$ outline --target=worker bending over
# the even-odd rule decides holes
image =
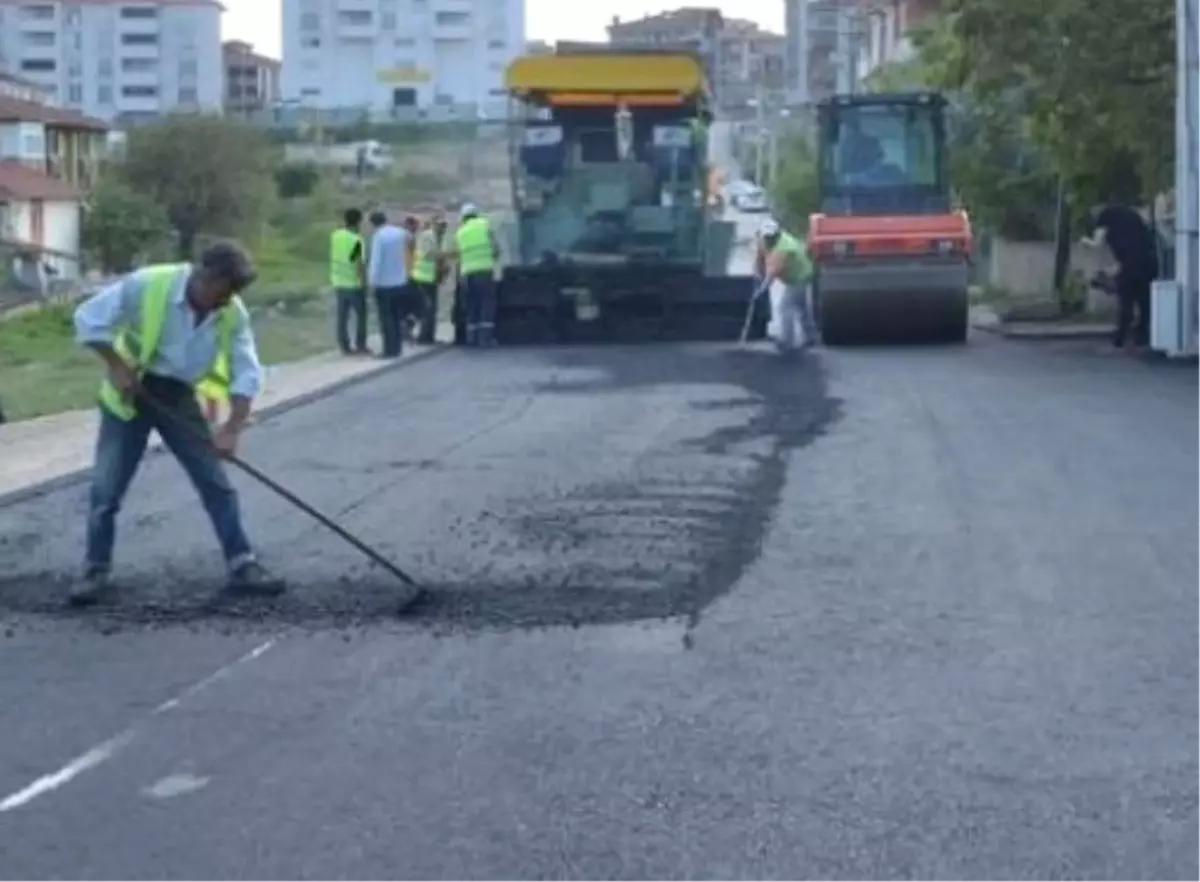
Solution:
[[[771,317],[767,332],[783,351],[806,348],[817,341],[817,331],[811,313],[809,301],[809,288],[812,276],[812,264],[808,254],[806,244],[786,231],[774,219],[767,219],[761,227],[756,258],[756,274],[770,297]]]
[[[1117,322],[1112,337],[1112,346],[1125,349],[1127,343],[1132,343],[1132,348],[1145,347],[1150,343],[1151,297],[1152,284],[1159,272],[1158,250],[1156,234],[1135,208],[1115,201],[1090,211],[1087,221],[1087,233],[1083,242],[1096,249],[1106,245],[1118,266],[1115,278],[1115,291],[1118,302]]]
[[[480,215],[474,204],[467,203],[462,207],[460,223],[456,233],[455,256],[458,262],[460,283],[465,303],[466,321],[466,342],[468,346],[490,347],[496,345],[495,326],[497,299],[495,273],[500,257],[500,250],[489,221]]]
[[[141,268],[84,301],[74,312],[77,341],[95,351],[109,371],[100,391],[100,421],[88,510],[85,572],[70,594],[73,604],[86,604],[99,600],[109,590],[116,516],[146,449],[151,431],[156,431],[192,481],[210,518],[228,566],[230,591],[277,595],[285,586],[257,562],[243,527],[238,497],[220,458],[234,453],[263,380],[248,312],[238,296],[256,277],[248,256],[234,244],[222,243],[205,250],[198,264],[158,265]],[[219,375],[218,365],[228,365],[230,415],[214,432],[201,413],[195,387],[201,380]]]

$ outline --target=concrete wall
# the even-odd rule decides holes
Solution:
[[[1017,242],[995,237],[977,277],[980,282],[1005,291],[1016,300],[1048,300],[1053,298],[1055,247],[1054,242]],[[1071,249],[1069,271],[1079,273],[1086,279],[1113,266],[1112,258],[1107,249],[1092,249],[1077,243]],[[1103,310],[1111,304],[1109,297],[1089,291],[1088,309]]]

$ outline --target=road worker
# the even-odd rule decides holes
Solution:
[[[817,331],[810,310],[812,267],[806,243],[784,230],[775,219],[766,219],[760,230],[756,260],[756,274],[766,288],[770,298],[771,316],[768,332],[782,351],[807,348],[817,342]]]
[[[353,208],[345,211],[343,226],[333,231],[330,238],[330,284],[336,296],[336,334],[339,347],[344,354],[369,354],[367,343],[367,307],[365,266],[366,252],[361,230],[363,215],[359,209]],[[352,348],[348,326],[352,315],[354,322],[354,341]]]
[[[496,273],[501,253],[490,222],[480,214],[475,205],[466,202],[461,209],[459,226],[456,232],[453,253],[458,263],[460,283],[465,304],[466,322],[466,342],[468,346],[488,347],[496,345],[495,320],[497,305]]]
[[[153,265],[131,273],[82,302],[74,314],[77,342],[95,351],[109,371],[100,391],[100,421],[89,501],[84,575],[71,591],[72,604],[95,603],[109,592],[116,515],[147,447],[151,431],[155,431],[182,466],[198,492],[219,540],[229,571],[228,589],[237,593],[272,595],[284,591],[284,584],[258,563],[243,527],[238,497],[220,459],[235,452],[264,378],[247,310],[238,295],[256,276],[247,254],[232,243],[218,243],[205,250],[197,264]],[[227,364],[229,416],[215,431],[207,424],[197,399],[196,384]]]
[[[422,309],[418,339],[423,343],[434,343],[438,306],[437,302],[439,275],[441,256],[436,226],[438,218],[429,216],[422,225],[416,237],[415,252],[411,281]]]

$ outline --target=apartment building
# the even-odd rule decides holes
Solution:
[[[839,0],[785,0],[785,29],[786,33],[785,74],[788,103],[795,106],[818,102],[835,94],[853,91],[855,82],[860,28],[860,16],[856,7]]]
[[[317,109],[362,108],[375,116],[404,115],[427,108],[472,106],[504,108],[503,74],[508,62],[523,53],[525,45],[525,0],[283,0],[283,53],[281,83],[283,101]]]
[[[222,45],[225,92],[224,99],[226,110],[233,113],[246,114],[254,113],[277,103],[280,98],[280,61],[255,52],[251,44],[240,41],[228,41]]]
[[[223,100],[220,25],[221,5],[213,0],[0,0],[0,70],[8,70],[41,85],[58,104],[102,119],[128,121],[153,117],[178,107],[220,109]]]
[[[775,93],[783,88],[785,47],[783,36],[766,31],[751,21],[726,17],[716,8],[684,7],[678,9],[629,21],[614,18],[607,30],[611,45],[636,47],[659,46],[680,48],[695,52],[704,59],[715,98],[719,105],[732,108],[744,106],[761,92]]]
[[[861,37],[858,42],[857,59],[857,75],[860,82],[881,66],[893,61],[902,61],[911,58],[913,50],[908,34],[911,29],[939,11],[941,4],[940,0],[853,0]]]

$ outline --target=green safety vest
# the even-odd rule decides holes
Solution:
[[[485,218],[475,217],[460,225],[456,232],[456,239],[461,274],[465,276],[480,273],[493,271],[495,262],[492,249],[490,224]]]
[[[770,252],[778,252],[787,256],[783,280],[790,285],[800,285],[805,283],[812,277],[812,265],[808,253],[806,244],[797,239],[786,231],[782,231],[776,244]]]
[[[340,228],[331,233],[330,248],[330,285],[338,289],[357,289],[363,285],[358,269],[358,263],[351,259],[355,246],[363,246],[363,240],[360,235],[346,228]]]
[[[185,268],[181,265],[161,265],[142,269],[145,283],[137,329],[127,328],[119,332],[114,343],[114,349],[124,362],[142,373],[152,360],[160,342],[174,281]],[[209,398],[227,399],[234,334],[238,323],[239,304],[236,296],[231,303],[218,312],[218,353],[208,373],[197,385],[197,389]],[[99,403],[114,416],[127,421],[133,419],[137,413],[136,404],[127,399],[107,378],[100,384]]]
[[[431,284],[436,281],[437,269],[437,261],[436,256],[437,246],[436,237],[432,230],[423,230],[417,238],[415,262],[411,276],[413,280],[420,283]]]

